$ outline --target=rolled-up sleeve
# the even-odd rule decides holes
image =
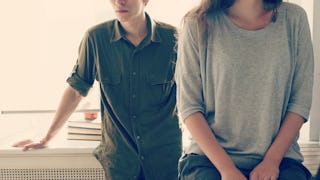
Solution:
[[[88,31],[83,38],[79,47],[78,58],[70,76],[70,77],[67,78],[67,83],[73,88],[79,92],[82,96],[86,96],[88,93],[94,82],[96,75],[95,61],[94,48],[94,44],[92,40],[90,37]]]
[[[307,121],[308,119],[312,101],[312,95],[314,72],[314,61],[312,44],[309,26],[307,16],[304,11],[300,19],[300,20],[296,53],[296,64],[292,83],[292,87],[288,106],[288,111],[296,113],[303,117]]]
[[[204,113],[205,111],[204,103],[203,98],[203,87],[201,77],[200,64],[201,58],[200,60],[199,37],[199,31],[198,24],[196,20],[191,18],[186,18],[181,32],[179,36],[178,49],[178,58],[176,67],[175,76],[177,87],[177,106],[179,117],[183,122],[186,117],[196,112],[200,112]]]

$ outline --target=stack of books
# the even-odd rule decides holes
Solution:
[[[69,140],[83,140],[96,141],[100,141],[101,139],[101,121],[96,121],[98,120],[93,121],[83,120],[70,120],[68,121],[67,122],[67,127],[68,131],[67,138]]]

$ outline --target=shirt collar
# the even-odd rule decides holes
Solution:
[[[155,21],[151,19],[149,15],[146,12],[146,16],[148,32],[147,38],[151,40],[153,42],[161,42],[161,39],[159,34],[157,31],[157,25]],[[118,20],[115,20],[114,22],[114,26],[112,35],[110,41],[113,42],[119,41],[120,39],[125,38],[126,32]],[[151,35],[150,33],[151,31]]]

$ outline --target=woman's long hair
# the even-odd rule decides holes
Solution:
[[[207,25],[206,23],[207,15],[210,13],[221,11],[227,12],[228,9],[234,4],[235,0],[201,0],[200,4],[190,11],[185,15],[184,19],[187,17],[192,17],[197,18],[200,26],[200,31],[203,35],[203,39],[206,39],[206,29]],[[272,20],[273,22],[276,21],[277,15],[277,9],[280,5],[282,2],[282,0],[263,0],[264,4],[264,9],[267,11],[273,11],[273,15]]]
[[[200,4],[189,12],[187,15],[190,15],[195,16],[201,20],[201,19],[205,18],[208,13],[212,12],[221,11],[219,10],[225,11],[229,8],[234,4],[235,0],[201,0]],[[264,9],[268,11],[277,9],[277,8],[282,2],[282,0],[263,0],[264,4]]]

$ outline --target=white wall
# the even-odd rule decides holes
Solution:
[[[65,1],[61,0],[54,1],[48,0],[30,0],[26,1],[13,0],[9,1],[0,1],[0,8],[1,31],[0,36],[1,40],[0,47],[1,51],[0,70],[1,93],[0,94],[0,110],[49,109],[55,109],[65,86],[65,80],[70,73],[77,56],[77,49],[84,32],[87,28],[100,21],[109,15],[111,11],[107,9],[107,3],[102,1],[72,0]],[[106,10],[104,14],[99,14],[102,10]]]
[[[56,109],[63,91],[66,85],[65,80],[71,72],[73,66],[76,60],[79,43],[85,31],[93,25],[114,17],[113,11],[109,2],[104,0],[30,0],[26,1],[16,0],[0,1],[0,20],[1,24],[0,33],[0,47],[1,51],[0,68],[0,80],[1,84],[0,95],[0,111],[17,110],[39,110]],[[151,0],[147,6],[147,10],[154,18],[165,21],[172,24],[178,25],[181,18],[186,11],[192,7],[196,0]],[[94,88],[90,96],[83,101],[79,108],[99,108],[99,104],[98,100],[99,94],[98,88]]]

